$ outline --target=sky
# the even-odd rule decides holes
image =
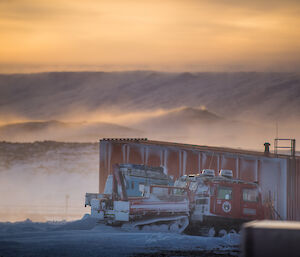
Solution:
[[[300,71],[300,0],[242,0],[128,0],[0,0],[0,73],[73,70],[137,70],[196,71]]]

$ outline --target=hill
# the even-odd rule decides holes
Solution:
[[[11,116],[32,120],[64,120],[68,117],[89,117],[95,113],[105,114],[138,112],[160,109],[172,109],[184,106],[191,107],[205,106],[211,111],[225,117],[251,118],[267,120],[294,118],[300,115],[300,74],[294,73],[267,73],[259,72],[217,73],[206,72],[198,73],[168,73],[145,71],[133,71],[131,72],[62,72],[27,74],[0,75],[0,107],[1,116],[7,119]]]

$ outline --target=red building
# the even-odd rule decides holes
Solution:
[[[263,200],[271,199],[276,210],[282,219],[293,220],[300,220],[300,157],[296,156],[281,155],[269,153],[227,148],[192,145],[187,144],[153,141],[145,139],[102,139],[100,143],[99,191],[101,193],[103,192],[107,176],[112,173],[112,166],[117,163],[125,163],[142,164],[150,166],[162,166],[167,174],[174,176],[175,179],[186,174],[200,173],[202,169],[213,169],[216,171],[223,169],[231,169],[235,178],[253,182],[258,182],[262,190]]]

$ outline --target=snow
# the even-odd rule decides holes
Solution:
[[[262,149],[262,143],[273,139],[275,126],[274,121],[279,120],[281,137],[291,137],[299,139],[299,114],[300,110],[299,91],[299,74],[283,73],[167,73],[144,71],[128,72],[90,73],[86,72],[15,75],[6,76],[0,74],[0,140],[27,142],[39,140],[50,140],[74,142],[95,142],[104,137],[148,137],[156,140],[181,142],[195,144],[237,147],[243,147],[254,149]],[[27,95],[15,94],[20,90]],[[183,168],[186,164],[183,158],[182,163]],[[147,153],[143,158],[147,159]]]
[[[10,257],[15,256],[37,256],[41,257],[46,256],[70,256],[74,257],[79,256],[132,256],[144,254],[153,254],[173,252],[186,253],[193,251],[197,252],[198,254],[202,252],[218,254],[237,255],[240,238],[239,234],[229,234],[221,238],[217,238],[183,235],[184,234],[153,232],[148,233],[144,231],[138,232],[127,232],[118,227],[113,227],[102,224],[98,224],[95,219],[86,214],[82,219],[71,222],[55,222],[35,223],[28,220],[23,222],[9,223],[0,223],[0,256]]]
[[[82,116],[84,120],[99,109],[106,113],[111,110],[138,111],[147,110],[152,111],[157,108],[164,109],[176,108],[187,105],[194,106],[201,106],[201,110],[206,110],[206,108],[222,115],[246,117],[253,116],[262,116],[268,118],[280,117],[285,118],[286,114],[299,116],[299,73],[255,73],[251,72],[225,73],[206,72],[198,73],[167,73],[147,71],[133,71],[131,72],[97,72],[93,73],[85,72],[76,72],[70,73],[66,72],[53,73],[4,75],[0,75],[0,101],[7,117],[11,112],[18,117],[28,117],[32,120],[49,119],[54,119],[58,117],[66,117],[70,119],[71,115]],[[15,94],[21,89],[23,94]]]

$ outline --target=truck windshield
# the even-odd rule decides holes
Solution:
[[[258,190],[256,189],[243,189],[243,201],[250,202],[258,202]]]
[[[198,184],[197,182],[190,182],[189,190],[190,189],[192,191],[196,191]]]
[[[217,199],[226,200],[231,200],[232,198],[232,189],[231,187],[227,187],[219,186],[218,189]]]

